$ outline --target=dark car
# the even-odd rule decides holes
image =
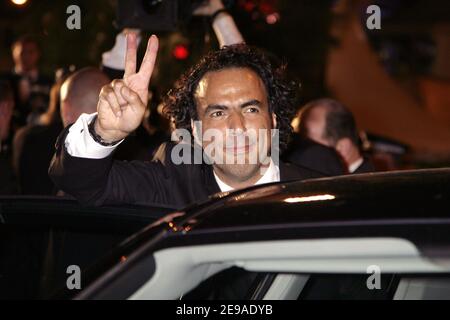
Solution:
[[[91,265],[126,239],[150,223],[173,211],[169,208],[129,206],[125,207],[107,207],[97,208],[80,206],[76,201],[61,198],[31,197],[0,197],[0,299],[41,299],[50,298],[58,288],[66,285],[69,266],[76,265],[82,270]]]
[[[21,296],[27,287],[33,288],[32,297],[91,299],[391,299],[450,299],[450,168],[354,175],[305,181],[273,184],[213,196],[210,201],[158,218],[171,210],[160,208],[82,208],[71,202],[64,203],[65,207],[57,208],[62,201],[52,200],[35,205],[39,200],[1,200],[0,208],[2,247],[0,253],[1,274],[0,283],[2,297]],[[13,282],[27,269],[35,270],[19,282],[24,289],[18,291]],[[77,272],[66,270],[69,265],[79,267],[79,287],[71,285]],[[68,247],[63,236],[68,234],[72,243]],[[12,288],[4,287],[5,280]],[[41,208],[34,213],[35,206]]]

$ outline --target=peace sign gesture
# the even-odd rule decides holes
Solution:
[[[102,88],[97,106],[98,118],[95,124],[95,131],[106,141],[112,142],[120,140],[124,138],[138,127],[142,121],[146,108],[148,100],[148,88],[150,80],[154,67],[158,49],[158,40],[156,36],[152,35],[148,42],[146,52],[140,68],[136,73],[136,66],[137,42],[135,33],[129,33],[127,36],[127,46],[125,66],[125,71],[123,80],[115,80]]]

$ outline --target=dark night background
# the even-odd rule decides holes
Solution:
[[[2,0],[0,6],[0,72],[12,68],[10,46],[19,35],[29,32],[40,37],[43,53],[40,65],[46,73],[51,74],[59,67],[74,65],[78,68],[91,65],[98,66],[101,60],[101,54],[112,47],[118,30],[116,20],[117,0],[87,1],[62,0],[58,1],[44,1],[28,0],[24,6],[14,5],[11,0]],[[291,75],[301,81],[301,103],[315,98],[331,94],[325,80],[327,55],[332,48],[339,47],[339,40],[334,38],[329,31],[333,21],[342,18],[331,9],[338,1],[320,1],[304,0],[300,1],[276,0],[232,0],[230,10],[247,43],[261,47],[276,55],[288,64]],[[450,78],[450,70],[436,69],[435,62],[438,50],[433,31],[436,25],[448,26],[450,19],[450,3],[444,0],[427,1],[421,0],[376,0],[370,1],[345,1],[351,3],[374,4],[380,5],[382,12],[382,30],[364,30],[372,48],[388,74],[420,104],[423,100],[419,93],[417,79],[421,77],[431,77],[446,81]],[[203,53],[218,46],[207,18],[180,16],[184,21],[174,31],[154,32],[161,38],[161,48],[158,56],[156,73],[151,83],[162,93],[166,92],[181,73],[198,60]],[[81,30],[67,30],[66,25],[66,8],[73,3],[81,7]],[[176,59],[173,55],[176,45],[183,45],[190,53],[185,59]],[[279,19],[273,24],[269,24],[267,18],[275,13]],[[365,12],[360,12],[361,20],[365,19]],[[152,34],[152,30],[146,30],[144,35]],[[450,52],[447,38],[446,50]]]
[[[56,1],[36,1],[30,0],[23,6],[14,5],[10,0],[2,0],[0,7],[0,42],[1,46],[0,69],[5,70],[12,66],[9,49],[14,39],[24,33],[32,33],[40,37],[43,49],[42,68],[49,73],[59,67],[74,64],[77,68],[89,65],[98,65],[103,52],[112,47],[117,30],[115,26],[117,0],[85,1],[64,0]],[[305,100],[324,94],[323,77],[324,62],[328,46],[335,44],[328,34],[331,18],[331,6],[337,1],[303,1],[273,0],[271,1],[234,1],[231,9],[236,21],[248,43],[265,48],[287,61],[293,74],[302,80]],[[450,20],[450,9],[447,1],[392,0],[390,1],[371,1],[382,6],[383,29],[371,33],[372,44],[382,52],[391,51],[392,64],[389,68],[398,75],[427,72],[431,59],[426,52],[432,50],[433,42],[426,30],[431,24],[441,20],[446,21]],[[214,35],[206,22],[199,18],[195,18],[179,26],[178,31],[158,33],[167,42],[162,41],[163,48],[159,57],[160,69],[167,70],[162,66],[169,62],[172,70],[165,72],[160,81],[166,86],[197,59],[206,50],[217,45]],[[73,3],[81,7],[82,30],[67,30],[66,25],[67,14],[66,8]],[[166,45],[175,45],[177,42],[187,44],[191,54],[187,60],[177,60],[172,57],[170,48],[165,48]],[[266,15],[274,12],[279,13],[280,21],[272,25],[266,23]],[[402,50],[412,49],[418,52],[402,57]],[[205,43],[205,33],[210,33],[210,43]]]

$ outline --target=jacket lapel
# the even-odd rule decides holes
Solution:
[[[210,194],[211,195],[216,193],[221,192],[221,191],[217,183],[213,173],[213,169],[211,165],[203,164],[202,165],[202,179],[205,187],[209,195]]]

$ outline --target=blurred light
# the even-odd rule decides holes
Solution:
[[[307,202],[318,201],[331,200],[335,199],[335,196],[333,195],[326,194],[322,195],[309,196],[301,197],[293,197],[287,198],[283,201],[289,203]]]
[[[268,2],[264,2],[263,0],[263,2],[259,4],[259,9],[262,13],[267,15],[274,12],[275,10],[274,5]]]
[[[243,5],[245,11],[250,12],[251,12],[255,9],[256,5],[256,4],[251,1],[246,1]]]
[[[187,59],[189,55],[189,51],[185,45],[176,45],[173,51],[173,56],[178,60],[183,60]]]
[[[277,13],[273,13],[266,16],[266,21],[267,23],[272,25],[278,22],[280,18],[280,15]]]
[[[12,3],[19,6],[23,5],[27,3],[27,0],[11,0]]]
[[[127,259],[127,257],[123,256],[121,256],[120,261],[122,263],[126,261]]]
[[[173,222],[170,222],[168,223],[169,227],[173,230],[171,231],[177,232],[178,230],[178,229]]]

